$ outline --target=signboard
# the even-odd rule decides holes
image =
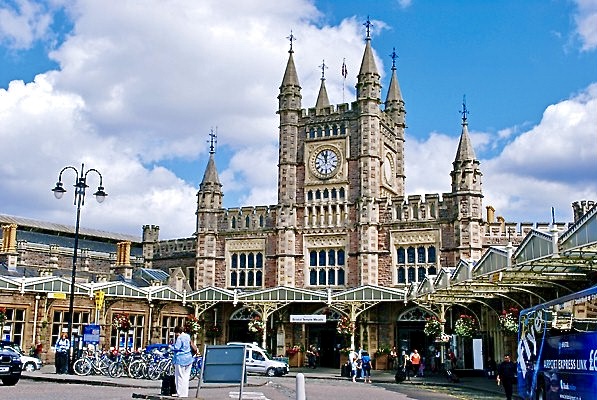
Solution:
[[[86,344],[91,344],[98,345],[100,340],[100,325],[94,324],[90,324],[88,325],[84,325],[83,330],[83,342]]]
[[[105,297],[105,292],[104,292],[101,290],[95,292],[95,300],[96,310],[101,310],[103,306]]]
[[[58,299],[66,299],[66,293],[54,292],[50,292],[47,297],[49,298]]]
[[[326,323],[326,315],[290,315],[290,322],[293,323]]]
[[[243,399],[243,389],[247,379],[245,363],[246,363],[245,355],[246,349],[244,345],[216,345],[210,346],[206,345],[204,348],[204,355],[202,365],[201,374],[195,397],[197,398],[202,383],[236,383],[240,385],[239,400]]]

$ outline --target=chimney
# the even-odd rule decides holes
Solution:
[[[493,206],[489,205],[490,206],[486,206],[487,214],[487,222],[489,223],[493,223],[495,220],[495,210]]]

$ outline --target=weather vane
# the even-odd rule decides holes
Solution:
[[[390,55],[390,56],[392,59],[392,70],[395,70],[396,68],[395,64],[396,60],[398,57],[397,53],[395,51],[395,47],[393,47],[393,51]]]
[[[210,139],[209,141],[210,145],[210,149],[209,152],[210,154],[214,154],[215,152],[215,146],[217,143],[217,126],[215,133],[213,128],[212,127],[209,135]]]
[[[296,38],[293,34],[291,29],[291,32],[289,36],[287,38],[290,42],[290,48],[289,52],[292,53],[293,51],[293,41],[297,40],[296,39]]]
[[[321,68],[322,72],[322,75],[321,80],[325,80],[325,69],[328,69],[328,67],[325,63],[325,60],[323,60],[322,63],[323,64],[318,67]]]
[[[367,19],[365,23],[363,24],[366,28],[366,39],[369,40],[370,38],[370,29],[373,25],[370,20],[369,16],[367,16]]]
[[[463,95],[463,102],[462,104],[463,108],[461,112],[460,112],[462,115],[462,119],[463,123],[466,123],[467,119],[467,114],[469,114],[469,112],[466,106],[466,95]]]

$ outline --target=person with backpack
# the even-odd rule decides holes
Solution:
[[[361,358],[361,364],[362,372],[364,380],[364,383],[372,383],[371,378],[371,359],[367,351],[362,351]]]

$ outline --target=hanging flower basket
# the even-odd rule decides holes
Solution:
[[[185,329],[190,335],[194,335],[198,334],[201,330],[201,322],[197,319],[195,315],[191,314],[190,313],[187,317],[185,324]]]
[[[470,338],[474,336],[477,332],[477,328],[478,324],[476,319],[471,316],[466,314],[462,314],[456,322],[454,329],[454,334],[458,335],[458,336],[466,338]]]
[[[249,332],[257,334],[262,334],[265,328],[265,324],[261,319],[261,317],[257,316],[255,316],[248,324],[248,328]]]
[[[338,320],[337,327],[337,331],[339,334],[347,336],[351,336],[354,332],[356,328],[355,323],[351,321],[350,320],[347,316],[343,316]]]
[[[426,319],[426,322],[424,327],[424,331],[425,335],[433,337],[437,337],[441,335],[443,322],[441,321],[436,317],[430,317]]]
[[[3,326],[7,318],[6,315],[6,308],[4,307],[0,307],[0,328]],[[0,330],[1,332],[1,328]]]
[[[131,326],[128,313],[117,313],[113,315],[112,327],[122,332],[123,331],[127,331],[129,330]]]
[[[213,324],[209,326],[208,326],[205,331],[205,336],[209,338],[217,338],[221,336],[222,332],[222,330],[220,326]]]
[[[518,334],[518,325],[519,309],[515,307],[511,307],[502,311],[501,315],[499,315],[499,322],[501,327],[504,332],[512,334]]]

